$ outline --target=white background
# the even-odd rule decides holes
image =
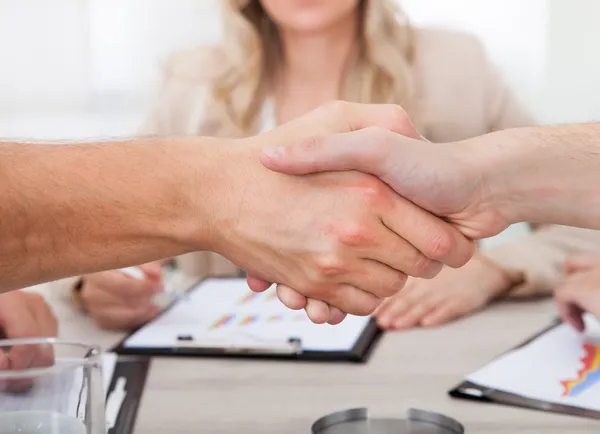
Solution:
[[[159,63],[169,51],[218,40],[220,31],[217,0],[0,0],[0,136],[63,138],[133,133],[140,122],[147,98],[156,80]],[[600,120],[600,28],[594,19],[600,16],[600,0],[403,0],[411,19],[418,25],[457,28],[477,34],[486,44],[489,54],[524,101],[544,123]]]

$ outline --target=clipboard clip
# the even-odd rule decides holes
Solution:
[[[238,334],[234,336],[239,341],[232,340],[228,342],[228,337],[196,339],[189,335],[179,335],[173,347],[175,351],[180,348],[192,348],[206,350],[216,353],[225,354],[265,354],[300,355],[303,351],[301,338],[289,338],[284,340],[276,339],[265,339],[248,333]]]

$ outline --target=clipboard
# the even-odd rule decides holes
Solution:
[[[574,416],[600,420],[600,411],[538,399],[535,399],[517,394],[482,386],[473,382],[465,380],[447,392],[453,398],[474,401],[491,404],[495,404],[523,408],[537,411],[550,412]],[[556,318],[547,327],[506,352],[502,353],[499,357],[525,347],[539,338],[554,330],[563,324],[560,318]]]
[[[284,338],[266,338],[254,335],[250,332],[236,335],[225,335],[234,341],[224,345],[222,338],[196,338],[183,332],[175,339],[170,340],[168,345],[162,345],[149,347],[137,346],[130,346],[126,343],[133,336],[149,325],[143,325],[124,338],[118,345],[111,350],[119,355],[140,356],[238,358],[298,361],[338,362],[363,363],[367,362],[383,332],[372,318],[365,318],[360,334],[351,347],[344,350],[317,350],[306,348],[302,338],[292,333]],[[202,279],[187,289],[185,298],[174,302],[149,324],[159,320],[182,303],[186,303],[202,285],[210,281],[218,281],[224,284],[228,281],[235,281],[239,285],[242,280],[244,284],[246,279],[215,277]],[[318,327],[341,327],[341,325],[336,326],[314,325]],[[250,290],[245,286],[250,297]],[[303,311],[298,314],[305,315]]]
[[[146,357],[118,357],[112,377],[106,395],[106,416],[107,434],[129,434],[133,433],[139,406],[144,389],[150,365],[150,359]]]

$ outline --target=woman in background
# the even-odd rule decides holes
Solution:
[[[165,65],[163,82],[157,100],[144,129],[146,134],[245,137],[263,132],[297,117],[328,101],[339,99],[367,103],[394,103],[405,108],[423,135],[432,141],[453,142],[501,129],[533,125],[533,121],[495,72],[479,42],[473,37],[459,33],[414,29],[393,0],[228,0],[223,2],[224,42],[218,46],[198,48],[172,55]],[[590,231],[557,227],[541,228],[521,242],[504,245],[496,251],[480,253],[465,267],[459,270],[447,270],[431,281],[413,280],[407,290],[388,300],[377,313],[378,323],[385,328],[403,328],[419,325],[433,326],[473,311],[501,296],[523,296],[549,291],[557,277],[557,268],[568,252],[593,249],[600,246],[600,237]],[[145,279],[134,279],[116,271],[84,276],[74,286],[74,298],[105,328],[130,329],[152,318],[160,311],[152,302],[162,286],[159,266],[144,265]],[[239,275],[239,269],[217,254],[205,252],[177,258],[177,263],[187,274],[196,276]]]

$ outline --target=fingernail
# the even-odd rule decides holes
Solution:
[[[282,158],[283,156],[284,151],[283,147],[279,146],[267,146],[263,148],[262,149],[262,153],[266,156],[271,159],[277,160]]]

